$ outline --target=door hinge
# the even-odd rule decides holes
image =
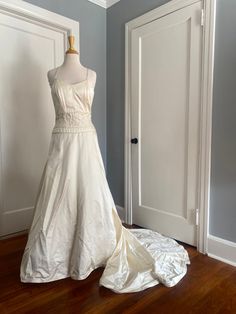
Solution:
[[[202,9],[201,12],[201,26],[204,26],[204,22],[205,18],[204,9]]]
[[[195,214],[195,223],[198,227],[199,223],[199,209],[196,209]]]

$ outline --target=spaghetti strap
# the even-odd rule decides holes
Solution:
[[[88,78],[89,74],[88,76],[89,72],[89,68],[87,68],[87,78],[86,76],[87,85],[89,85],[89,81]]]
[[[58,73],[59,67],[57,67],[56,70],[54,77],[54,80],[57,79],[57,75]]]
[[[88,80],[88,76],[89,70],[87,67],[87,75],[86,79]]]

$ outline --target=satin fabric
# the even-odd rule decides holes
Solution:
[[[41,179],[36,200],[34,216],[21,264],[20,275],[21,281],[37,283],[48,282],[69,277],[76,280],[86,279],[92,271],[99,267],[105,267],[98,284],[110,289],[117,293],[123,293],[140,291],[161,283],[169,287],[174,286],[186,274],[189,258],[185,249],[175,241],[151,230],[141,229],[127,229],[123,226],[117,213],[113,198],[108,185],[98,142],[96,130],[91,119],[91,109],[95,90],[89,85],[89,75],[87,80],[77,84],[68,84],[55,78],[54,82],[51,87],[56,116],[55,125],[52,132],[48,156]]]

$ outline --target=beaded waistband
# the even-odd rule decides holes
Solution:
[[[91,114],[89,113],[85,113],[83,114],[79,112],[73,112],[71,113],[63,113],[57,114],[56,118],[56,122],[54,127],[52,133],[69,133],[88,132],[95,131],[95,128],[91,120]]]
[[[87,128],[77,127],[57,127],[55,126],[52,131],[52,133],[72,133],[89,132],[96,132],[96,131],[95,127],[91,128],[93,127],[88,128],[87,126]]]

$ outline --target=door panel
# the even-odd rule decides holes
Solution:
[[[202,2],[198,2],[190,6],[184,8],[138,28],[132,32],[131,73],[132,137],[138,137],[139,141],[137,145],[132,146],[133,223],[156,230],[159,232],[190,244],[196,245],[196,237],[195,214],[198,207],[198,161],[199,139],[200,91],[201,67],[201,41],[202,31],[200,23]]]
[[[47,28],[43,23],[34,23],[29,20],[19,18],[15,15],[11,15],[0,13],[0,49],[1,53],[0,64],[0,144],[1,162],[0,229],[0,236],[6,235],[28,229],[31,224],[35,200],[48,151],[51,132],[55,119],[49,84],[47,78],[47,71],[63,61],[65,45],[64,32]]]

